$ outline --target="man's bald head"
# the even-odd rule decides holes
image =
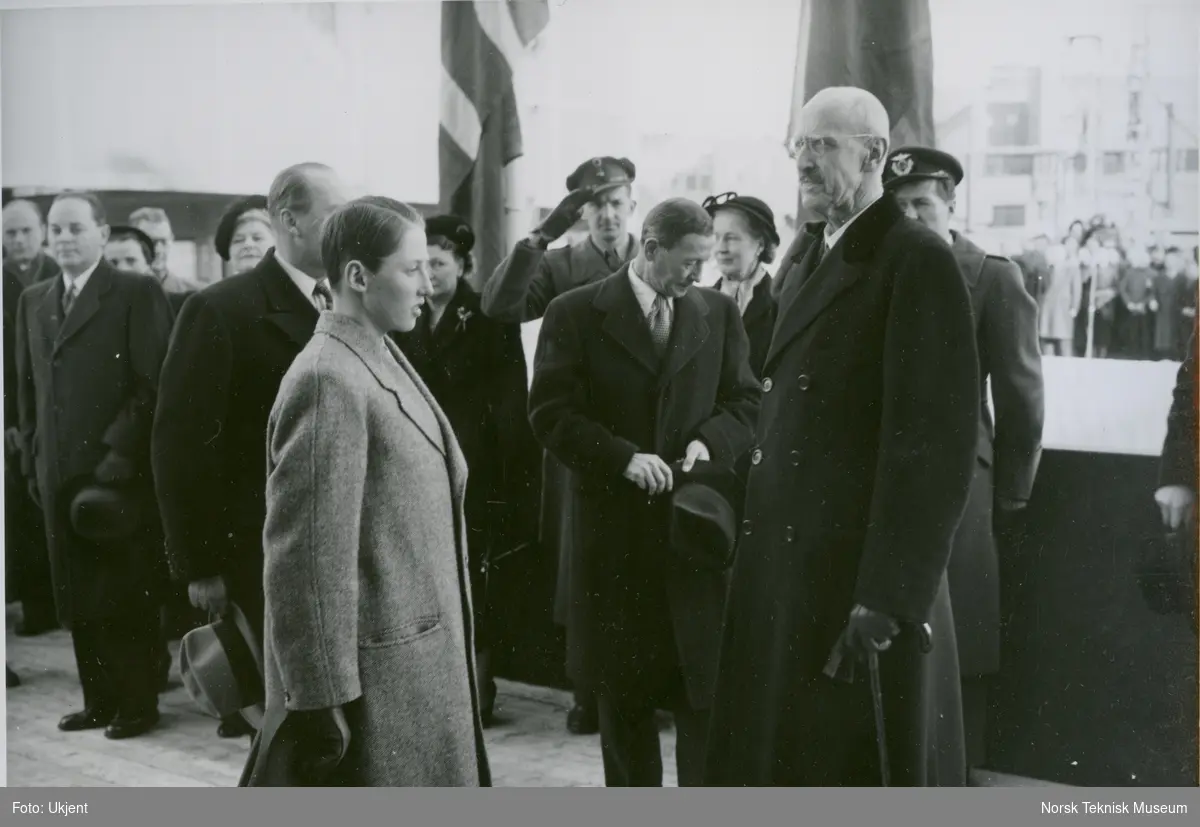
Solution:
[[[275,233],[277,250],[290,263],[316,278],[323,278],[320,248],[323,223],[328,215],[345,202],[346,198],[343,186],[336,172],[327,165],[314,162],[307,162],[291,166],[277,175],[268,192],[268,211]]]
[[[45,239],[45,224],[41,211],[34,202],[24,199],[15,199],[3,207],[3,228],[4,246],[9,258],[19,266],[24,267],[31,263],[42,249]]]
[[[853,87],[829,87],[815,94],[800,111],[790,149],[796,161],[801,185],[801,200],[805,207],[823,217],[834,227],[838,227],[881,195],[884,164],[888,150],[890,125],[886,110],[876,96],[865,90]]]
[[[888,141],[890,134],[890,122],[886,109],[876,96],[866,90],[855,87],[828,87],[816,93],[802,108],[800,120],[803,128],[811,117],[816,126],[830,128],[849,134],[863,134]]]

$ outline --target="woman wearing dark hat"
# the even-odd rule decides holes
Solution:
[[[267,197],[259,195],[254,195],[239,200],[230,206],[223,216],[215,233],[214,246],[221,259],[229,264],[229,275],[236,275],[254,268],[276,243],[267,211]]]
[[[487,562],[535,538],[538,450],[526,417],[526,366],[519,325],[502,323],[486,317],[480,310],[480,296],[467,283],[473,268],[474,233],[468,224],[455,216],[440,215],[427,220],[426,227],[432,292],[414,330],[393,336],[447,415],[464,453],[469,471],[465,506],[472,593],[476,617],[476,648],[483,724],[490,725],[496,692],[490,656],[493,628],[486,615],[489,599],[485,569]]]
[[[761,377],[776,318],[777,302],[772,294],[771,277],[764,265],[773,262],[780,241],[771,208],[758,198],[728,192],[705,199],[702,205],[713,218],[716,245],[714,255],[722,277],[714,287],[734,299],[742,313],[743,323],[750,341],[750,365],[756,376]]]

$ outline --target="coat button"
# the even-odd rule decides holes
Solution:
[[[800,389],[802,390],[806,390],[810,387],[811,381],[810,377],[806,374],[801,374],[798,378],[797,382]]]
[[[752,524],[750,520],[744,520],[742,526],[744,535],[750,535],[752,532]]]
[[[754,466],[760,464],[763,458],[763,452],[759,449],[755,449],[751,455],[751,461]]]
[[[770,392],[773,387],[773,383],[772,378],[768,377],[762,381],[762,388],[763,392]]]
[[[794,527],[790,526],[786,526],[785,532],[785,536],[786,542],[790,543],[794,541],[795,537]]]

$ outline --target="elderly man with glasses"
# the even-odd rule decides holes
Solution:
[[[803,227],[780,268],[779,314],[763,370],[763,395],[729,597],[709,736],[706,786],[876,786],[890,782],[902,786],[962,785],[965,777],[957,655],[946,575],[952,537],[964,510],[976,448],[978,365],[969,296],[952,251],[936,233],[905,216],[882,182],[890,129],[886,110],[874,96],[859,88],[826,88],[802,109],[793,145],[803,205],[825,219]]]

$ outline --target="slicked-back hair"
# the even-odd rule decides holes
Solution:
[[[424,220],[420,213],[408,204],[382,196],[366,196],[351,201],[336,209],[325,222],[322,235],[321,250],[322,262],[331,286],[339,285],[346,264],[355,259],[372,272],[378,271],[384,260],[397,251],[405,232],[415,227],[424,227]]]
[[[3,210],[7,211],[11,208],[21,206],[25,206],[35,215],[42,226],[46,227],[46,217],[42,212],[37,203],[31,200],[23,198],[18,198],[10,201],[4,205]]]
[[[104,204],[96,194],[88,191],[72,192],[68,191],[58,195],[53,199],[51,206],[61,201],[73,199],[83,201],[89,205],[94,219],[98,225],[103,226],[107,224],[107,213]]]
[[[137,209],[130,214],[129,219],[129,224],[136,226],[144,224],[165,224],[169,227],[172,226],[167,212],[162,208],[150,206],[146,206]]]
[[[713,222],[711,216],[696,202],[683,198],[672,198],[655,205],[648,213],[643,223],[641,238],[643,243],[653,237],[664,249],[672,249],[688,235],[696,235],[707,236],[713,234]]]
[[[306,214],[311,208],[313,200],[311,178],[314,173],[333,173],[332,167],[316,162],[304,162],[287,168],[278,174],[272,183],[267,198],[267,209],[270,216],[276,218],[285,210],[298,214]]]

